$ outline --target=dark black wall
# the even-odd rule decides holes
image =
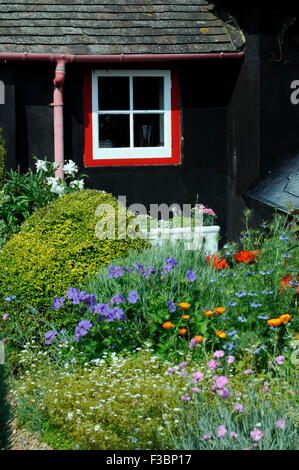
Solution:
[[[16,116],[15,93],[15,80],[14,67],[8,63],[0,63],[0,80],[2,80],[5,86],[5,103],[0,105],[0,126],[3,130],[3,136],[6,142],[7,156],[7,168],[16,168]]]
[[[116,196],[123,195],[127,197],[127,204],[143,203],[149,211],[150,204],[163,203],[195,204],[198,194],[198,201],[213,208],[219,215],[219,221],[224,237],[226,228],[227,188],[228,180],[227,139],[227,109],[237,78],[241,63],[237,64],[233,61],[215,61],[188,63],[178,66],[180,82],[182,158],[182,164],[178,166],[136,166],[83,168],[84,139],[83,92],[83,80],[84,68],[78,65],[69,67],[64,89],[65,117],[65,158],[72,158],[89,177],[87,183],[89,187],[103,189],[112,193]]]
[[[199,201],[213,208],[218,215],[221,228],[222,241],[236,238],[242,227],[241,217],[245,206],[243,194],[250,185],[284,160],[299,151],[299,135],[298,131],[299,105],[293,105],[290,100],[290,83],[299,78],[299,29],[297,20],[287,29],[286,22],[297,16],[297,10],[288,6],[267,8],[257,2],[222,2],[230,5],[231,11],[244,33],[246,40],[244,60],[213,60],[177,64],[180,79],[182,162],[180,166],[140,166],[83,168],[84,140],[84,100],[83,79],[86,66],[75,64],[68,64],[64,89],[65,158],[76,161],[81,171],[88,174],[87,186],[112,192],[115,196],[122,195],[127,197],[127,204],[142,203],[148,208],[153,203],[195,203],[197,196]],[[16,168],[19,163],[23,172],[33,165],[32,154],[53,160],[53,108],[49,105],[53,99],[53,82],[55,65],[51,63],[21,63],[0,63],[0,79],[6,83],[6,105],[0,105],[0,124],[4,129],[8,150],[8,167]]]

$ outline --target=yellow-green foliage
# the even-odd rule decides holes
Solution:
[[[5,142],[3,138],[2,131],[1,127],[0,129],[0,189],[3,187],[5,179],[5,161],[6,153]]]
[[[79,370],[71,363],[60,370],[43,356],[36,355],[29,358],[31,352],[25,349],[22,360],[29,363],[32,374],[26,375],[19,381],[16,396],[19,404],[23,401],[37,409],[53,424],[84,450],[91,449],[163,449],[168,448],[169,436],[169,429],[173,429],[178,423],[179,416],[178,399],[185,389],[185,384],[178,377],[175,381],[171,374],[165,373],[170,363],[161,364],[156,356],[151,356],[151,351],[147,349],[140,352],[138,357],[124,357],[113,355],[109,363],[102,359],[87,363]]]
[[[58,199],[45,207],[38,210],[26,220],[21,231],[13,237],[6,245],[0,255],[0,300],[10,293],[43,313],[49,311],[54,297],[64,295],[69,286],[84,286],[87,280],[88,273],[95,273],[102,267],[108,264],[115,258],[126,256],[131,248],[141,251],[147,244],[144,240],[116,239],[101,240],[95,235],[95,230],[100,219],[96,214],[96,208],[101,204],[110,204],[117,213],[118,201],[110,194],[94,190],[85,190],[70,193]],[[133,216],[125,215],[125,220],[129,221]]]

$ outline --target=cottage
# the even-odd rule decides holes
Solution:
[[[61,162],[72,158],[88,176],[87,187],[102,189],[127,198],[127,204],[141,203],[148,207],[152,204],[195,203],[196,199],[214,209],[219,216],[223,240],[234,238],[240,228],[239,219],[245,204],[241,194],[269,168],[267,157],[261,157],[261,147],[268,142],[260,142],[261,118],[260,107],[261,93],[260,70],[262,64],[272,59],[274,44],[270,45],[267,60],[263,56],[266,46],[260,26],[264,22],[263,9],[257,5],[237,2],[209,2],[205,0],[49,0],[10,0],[0,2],[0,78],[5,88],[5,103],[0,105],[0,125],[3,129],[8,149],[7,167],[25,170],[33,166],[32,154]],[[296,114],[298,108],[288,100],[287,106]],[[272,112],[264,102],[268,120]],[[289,153],[286,142],[284,155],[278,155],[277,160]],[[272,94],[267,91],[268,84],[262,82],[267,96]],[[272,30],[269,37],[274,40],[277,35]],[[276,129],[272,125],[271,134],[275,135]],[[272,62],[273,66],[279,69],[278,62]]]

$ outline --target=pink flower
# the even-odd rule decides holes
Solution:
[[[224,351],[220,350],[218,350],[214,352],[213,357],[218,358],[222,358],[224,355]]]
[[[186,375],[186,371],[182,371],[180,375],[181,377],[185,377]]]
[[[166,372],[169,373],[174,373],[177,371],[173,368],[169,368]]]
[[[256,441],[260,440],[264,435],[264,433],[258,429],[254,428],[256,429],[253,429],[250,433],[251,438]]]
[[[218,429],[217,436],[221,438],[222,437],[227,433],[227,430],[225,426],[224,425],[220,425],[219,427],[218,425]]]
[[[189,399],[191,398],[190,394],[186,394],[182,396],[182,400],[185,401],[191,400]]]
[[[179,364],[178,367],[180,369],[182,369],[188,366],[190,364],[187,362],[183,362]]]
[[[225,399],[229,397],[231,393],[231,390],[227,389],[228,388],[225,388],[218,390],[218,395],[223,398]]]
[[[241,413],[243,412],[243,405],[236,403],[238,404],[235,404],[233,405],[235,409]]]
[[[194,379],[199,380],[203,378],[204,376],[204,374],[202,372],[198,371],[192,374]]]
[[[197,343],[197,339],[196,338],[192,338],[194,339],[191,339],[189,346],[189,347],[191,350],[195,347]]]
[[[191,388],[192,392],[196,393],[200,393],[202,391],[198,388],[196,387],[192,387],[194,388]]]
[[[275,423],[278,428],[283,430],[285,427],[285,419],[281,418],[279,419],[275,422]]]
[[[216,377],[216,387],[220,389],[223,389],[228,383],[228,379],[224,376],[220,376]]]
[[[233,431],[231,432],[230,433],[230,437],[234,438],[238,438],[238,434],[237,434]]]
[[[201,440],[203,442],[204,441],[212,438],[212,434],[211,433],[207,433],[206,436],[205,434]]]
[[[265,393],[267,393],[269,389],[269,383],[265,381],[264,384],[263,389],[262,387],[262,392]]]
[[[228,364],[230,364],[234,362],[235,361],[235,357],[233,355],[229,355],[227,361]]]
[[[4,344],[8,341],[7,340],[6,338],[3,338],[2,341]]]
[[[248,375],[252,373],[252,370],[251,369],[247,369],[249,370],[245,370],[244,373],[243,371],[244,375]]]
[[[208,366],[211,370],[215,370],[217,367],[219,365],[217,361],[213,359],[212,358],[209,362]]]
[[[281,355],[277,357],[276,356],[275,360],[277,364],[282,365],[284,361],[285,357],[282,355]]]
[[[9,318],[9,314],[5,314],[2,318],[4,321],[8,319]]]

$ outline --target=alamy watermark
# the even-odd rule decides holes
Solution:
[[[197,244],[196,249],[200,248],[202,240],[203,214],[197,206],[193,207],[189,204],[180,205],[176,202],[169,205],[165,203],[157,204],[150,204],[149,213],[144,205],[139,203],[134,203],[126,207],[126,196],[118,196],[118,205],[116,207],[111,204],[100,204],[96,209],[95,215],[99,218],[95,230],[96,237],[100,239],[139,239],[141,235],[145,236],[156,230],[159,234],[159,239],[163,240],[168,239],[179,238],[191,241],[194,237],[194,230],[196,233]],[[128,215],[132,217],[128,224]]]

